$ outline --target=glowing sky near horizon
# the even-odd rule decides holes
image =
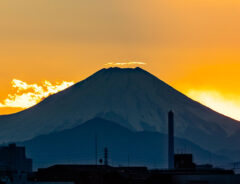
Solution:
[[[218,91],[212,90],[195,90],[193,89],[188,91],[187,96],[201,103],[219,113],[223,114],[239,121],[240,121],[240,97],[238,96],[227,97],[223,94],[219,93]]]
[[[240,119],[240,105],[239,101],[240,87],[240,23],[240,0],[196,0],[192,1],[186,0],[164,0],[160,1],[150,0],[123,0],[119,1],[105,0],[94,0],[90,1],[84,0],[44,0],[38,1],[26,0],[22,1],[14,0],[10,1],[0,1],[0,50],[0,60],[1,64],[0,77],[0,103],[3,105],[9,94],[16,94],[10,83],[15,77],[29,84],[37,84],[41,86],[41,81],[47,80],[55,84],[56,81],[80,81],[100,69],[106,67],[105,63],[147,63],[140,66],[147,70],[183,93],[200,102],[235,119]],[[0,107],[0,114],[12,113],[22,109],[18,107],[6,107]]]

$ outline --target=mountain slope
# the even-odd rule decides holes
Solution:
[[[231,119],[219,114],[204,106],[190,99],[149,73],[139,68],[131,69],[110,68],[108,69],[103,69],[88,78],[61,92],[51,96],[35,106],[26,110],[12,115],[0,116],[0,142],[28,140],[36,136],[75,127],[90,119],[97,116],[106,119],[114,121],[123,126],[135,131],[140,131],[145,130],[166,133],[167,129],[167,113],[170,109],[174,110],[176,123],[175,124],[176,135],[191,141],[206,149],[214,151],[216,150],[234,148],[238,146],[235,139],[238,135],[240,128],[239,122]]]
[[[95,164],[95,137],[97,137],[99,158],[103,158],[103,153],[104,147],[107,147],[109,151],[110,163],[116,165],[120,164],[123,165],[128,165],[128,159],[131,165],[145,165],[151,167],[156,167],[167,168],[167,144],[168,142],[167,135],[154,132],[134,132],[117,124],[116,123],[99,118],[95,118],[77,127],[52,134],[39,136],[29,141],[20,144],[26,146],[27,153],[29,157],[33,158],[35,168],[44,167],[58,163],[88,163]],[[214,158],[213,163],[219,163],[228,162],[229,160],[224,157],[214,155],[189,141],[177,138],[175,138],[176,150],[190,150],[194,155],[194,159],[199,163],[205,163],[210,162],[210,157]]]

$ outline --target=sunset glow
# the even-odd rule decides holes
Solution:
[[[46,80],[40,85],[36,84],[29,84],[23,81],[17,79],[13,79],[11,83],[13,88],[15,89],[15,93],[11,94],[8,94],[8,97],[1,102],[0,103],[0,108],[7,108],[11,107],[12,108],[24,108],[22,109],[28,108],[38,103],[45,98],[53,94],[63,90],[73,85],[74,83],[75,82],[70,82],[64,81],[60,83],[57,83],[54,85],[50,82]]]
[[[212,0],[164,0],[160,1],[150,0],[128,0],[115,1],[109,0],[95,1],[71,0],[67,1],[51,0],[34,1],[30,0],[25,0],[21,1],[0,1],[0,47],[1,51],[0,56],[1,67],[0,78],[0,114],[4,114],[19,111],[18,107],[30,107],[57,90],[47,92],[42,89],[49,84],[33,85],[22,93],[25,84],[20,82],[15,85],[21,85],[19,92],[14,93],[9,84],[16,76],[29,83],[35,83],[47,79],[51,81],[81,81],[95,72],[105,67],[141,67],[185,94],[217,111],[235,118],[239,119],[240,103],[238,99],[240,92],[240,77],[239,73],[240,63],[240,23],[240,0],[224,0],[220,1]],[[225,96],[232,93],[233,97]]]
[[[8,94],[8,97],[3,100],[0,104],[0,110],[2,109],[7,112],[12,113],[34,106],[42,100],[50,95],[54,94],[67,88],[73,85],[75,82],[71,82],[63,81],[54,85],[50,82],[46,80],[40,84],[29,84],[23,81],[17,79],[13,79],[11,83],[12,87],[14,90],[14,94]],[[191,89],[186,92],[186,95],[194,100],[199,102],[204,105],[220,113],[230,117],[237,120],[240,120],[240,98],[236,96],[230,95],[225,95],[215,90]]]
[[[218,112],[225,115],[237,120],[240,120],[240,98],[236,96],[226,96],[222,94],[217,91],[211,90],[189,90],[187,94],[189,97],[203,104],[204,105],[209,107],[217,112]]]

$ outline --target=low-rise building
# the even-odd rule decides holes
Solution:
[[[26,158],[25,147],[16,146],[16,144],[9,144],[8,146],[4,146],[0,147],[0,171],[22,172],[26,172],[27,173],[32,172],[32,159]]]

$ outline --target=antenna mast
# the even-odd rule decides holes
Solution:
[[[96,132],[95,134],[95,161],[96,167],[98,164],[98,140]]]

